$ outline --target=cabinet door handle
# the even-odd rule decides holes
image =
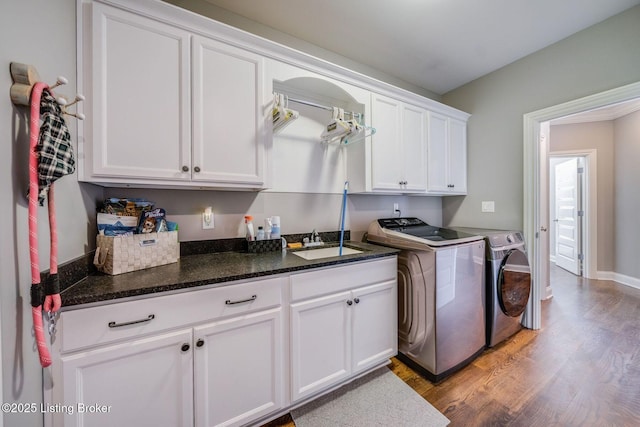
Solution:
[[[185,165],[185,166],[182,167],[182,171],[184,172],[188,172],[189,171],[189,167]]]
[[[201,347],[204,345],[204,341],[203,339],[199,339],[196,343],[196,346],[200,348]]]
[[[353,301],[352,300],[348,300],[346,301],[347,305],[351,306],[353,303]]]
[[[190,349],[190,345],[188,343],[184,343],[181,347],[181,351],[184,352],[188,351]]]
[[[201,171],[200,167],[196,166],[195,168],[194,166],[194,172],[199,173]]]
[[[147,318],[128,322],[120,323],[119,323],[112,321],[108,323],[108,327],[110,328],[114,328],[126,326],[136,324],[148,322],[154,319],[155,315],[154,314],[150,314]]]
[[[236,301],[227,300],[225,301],[225,305],[231,305],[244,303],[251,302],[257,299],[257,295],[251,295],[253,296],[247,299]]]
[[[360,301],[360,300],[357,296],[355,299],[354,297],[354,301],[357,305]]]

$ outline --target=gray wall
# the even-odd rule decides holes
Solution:
[[[28,182],[28,108],[11,105],[9,92],[12,82],[9,63],[14,61],[31,64],[36,67],[43,81],[52,84],[59,74],[69,78],[69,85],[60,88],[56,93],[73,97],[76,90],[75,1],[23,0],[3,3],[0,16],[0,128],[3,150],[0,159],[0,216],[3,222],[3,237],[0,241],[0,275],[3,281],[0,287],[0,308],[1,312],[3,401],[7,402],[38,403],[42,398],[42,378],[37,354],[33,348],[31,310],[29,299],[30,278],[26,193]],[[94,242],[89,242],[87,230],[96,226],[88,212],[102,194],[102,190],[89,185],[79,185],[74,176],[62,178],[56,185],[56,208],[59,236],[59,259],[61,263],[83,255]],[[45,270],[49,268],[48,231],[46,208],[39,208],[40,268]],[[41,415],[16,415],[4,414],[5,426],[38,426],[41,422]],[[75,120],[69,120],[74,145],[76,140]]]
[[[469,122],[468,141],[468,197],[443,198],[443,221],[445,225],[472,226],[495,228],[523,228],[523,114],[635,82],[640,80],[640,5],[596,25],[444,95],[442,102],[472,114]],[[482,200],[495,200],[496,213],[481,213]]]
[[[639,261],[640,247],[640,228],[637,223],[640,215],[640,170],[638,162],[640,158],[640,112],[636,112],[615,121],[615,180],[616,184],[615,193],[615,255],[614,272],[640,280],[640,265]]]
[[[614,151],[614,121],[602,121],[598,122],[551,126],[550,130],[549,147],[550,155],[554,152],[565,151],[593,149],[597,150],[597,216],[598,220],[597,229],[597,267],[598,271],[613,272],[614,264],[615,219],[614,214]]]

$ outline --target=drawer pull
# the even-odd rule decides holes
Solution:
[[[225,301],[225,305],[232,305],[244,303],[251,302],[257,299],[257,295],[252,295],[252,297],[244,300],[235,301],[227,300]]]
[[[146,319],[142,319],[134,321],[127,322],[121,323],[117,323],[113,321],[108,323],[108,327],[110,328],[114,328],[137,324],[151,321],[155,318],[155,314],[150,314]]]

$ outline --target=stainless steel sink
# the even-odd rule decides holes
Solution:
[[[307,260],[315,260],[324,258],[335,257],[339,257],[339,247],[325,247],[327,248],[310,249],[293,252],[292,253],[297,256],[303,258]],[[363,251],[355,249],[348,247],[342,247],[342,255],[349,255],[356,254],[364,252]]]

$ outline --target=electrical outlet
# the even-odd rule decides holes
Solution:
[[[401,215],[401,211],[399,209],[399,205],[398,203],[394,203],[393,206],[393,211],[394,215],[397,214],[398,214],[399,217]]]
[[[481,206],[481,211],[484,212],[495,212],[495,202],[493,201],[482,201]]]
[[[202,214],[202,229],[214,229],[214,215],[211,207],[207,207],[203,213]]]

